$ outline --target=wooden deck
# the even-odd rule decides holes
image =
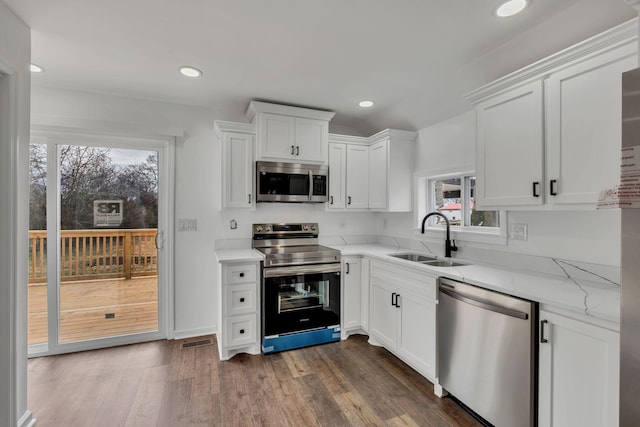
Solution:
[[[69,342],[158,330],[158,307],[157,276],[150,277],[136,277],[129,279],[115,279],[63,282],[60,291],[60,342]],[[47,283],[28,285],[28,344],[47,343]],[[116,316],[108,319],[104,316],[112,313]]]

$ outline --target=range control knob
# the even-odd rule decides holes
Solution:
[[[311,226],[311,230],[314,231],[316,230],[316,227],[313,223]]]
[[[309,230],[309,226],[306,224],[304,224],[303,227],[303,231],[307,231]]]
[[[255,232],[261,232],[262,230],[262,226],[256,226],[255,230],[257,231]]]
[[[266,232],[270,232],[271,230],[270,226],[265,226],[264,231]]]

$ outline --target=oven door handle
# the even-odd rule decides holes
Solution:
[[[331,263],[329,264],[303,265],[304,266],[292,266],[273,268],[263,268],[263,274],[265,278],[282,277],[294,275],[311,274],[316,274],[340,272],[341,270],[341,263]]]

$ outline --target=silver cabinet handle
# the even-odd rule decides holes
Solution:
[[[308,174],[309,178],[309,182],[308,199],[311,200],[312,200],[313,192],[313,174],[311,170],[309,170]]]

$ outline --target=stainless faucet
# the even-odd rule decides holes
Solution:
[[[425,225],[428,218],[435,215],[441,217],[445,220],[446,224],[446,229],[445,252],[445,257],[450,258],[452,251],[457,251],[458,249],[454,242],[450,238],[450,224],[448,218],[440,212],[431,212],[424,217],[422,221],[422,229],[421,231],[423,235],[425,232]]]

